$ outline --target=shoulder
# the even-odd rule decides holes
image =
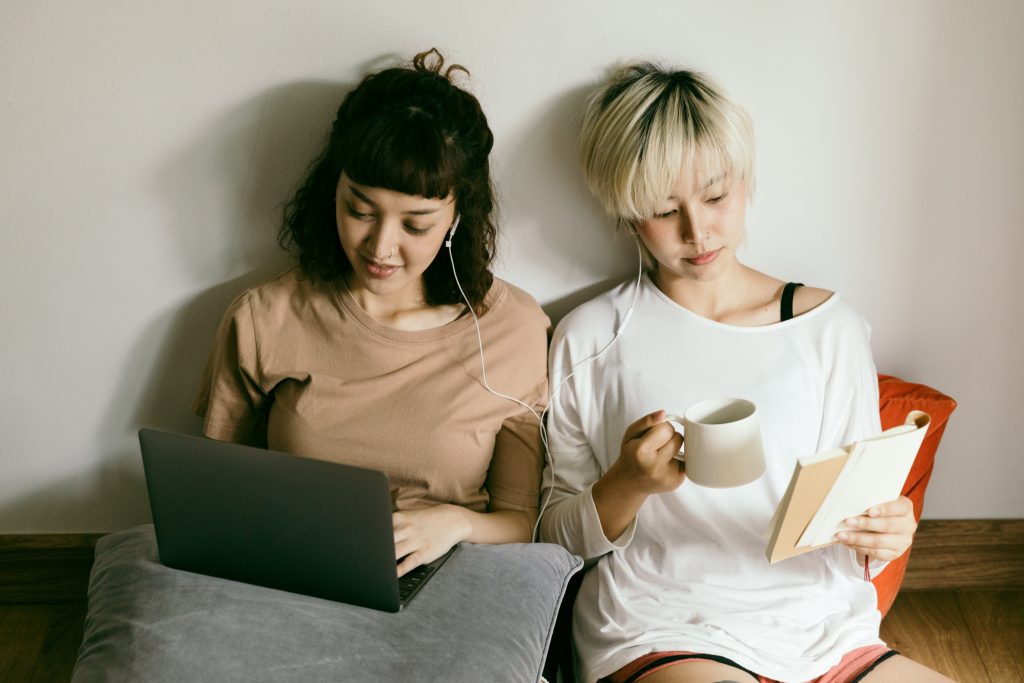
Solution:
[[[505,319],[517,324],[524,324],[534,326],[539,326],[546,331],[551,325],[550,320],[534,297],[526,291],[499,278],[495,277],[491,289],[488,293],[487,300],[492,309],[487,313]]]
[[[806,313],[805,316],[818,322],[814,327],[820,330],[821,339],[828,345],[844,348],[850,345],[870,345],[871,327],[867,319],[859,313],[853,305],[837,292],[829,292],[829,296],[823,301]]]
[[[295,267],[275,277],[248,288],[247,293],[255,310],[271,311],[285,309],[298,309],[322,301],[334,302],[336,294],[334,283],[314,280],[302,272],[300,268]]]
[[[273,278],[264,281],[249,288],[242,293],[252,301],[254,306],[270,306],[279,305],[297,299],[306,299],[323,294],[329,285],[315,282],[303,273],[298,267],[294,267]]]
[[[835,293],[830,290],[808,286],[802,286],[795,289],[793,297],[793,312],[796,317],[815,309],[830,299]]]
[[[314,281],[305,275],[297,266],[273,278],[247,288],[239,294],[229,308],[227,316],[248,316],[252,318],[254,327],[265,330],[292,325],[305,319],[308,315],[311,309],[318,309],[325,305],[334,307],[333,284]]]
[[[634,295],[635,280],[630,279],[583,303],[564,316],[557,326],[554,334],[553,343],[564,341],[589,346],[591,342],[599,338],[604,339],[608,337],[609,330],[614,330],[628,310]]]

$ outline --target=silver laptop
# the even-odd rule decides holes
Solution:
[[[391,612],[400,611],[451,553],[398,579],[393,536],[390,490],[386,475],[376,471],[204,438],[143,429],[138,432],[161,563],[170,567]]]

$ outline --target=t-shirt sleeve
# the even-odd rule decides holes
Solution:
[[[847,444],[881,432],[878,380],[870,344],[870,325],[851,311],[851,318],[832,330],[829,342],[833,347],[832,352],[825,355],[831,359],[825,383],[822,422],[818,446],[819,452]],[[857,576],[863,575],[864,567],[857,562],[855,551],[838,544],[831,548],[840,566]],[[875,577],[889,562],[872,559],[869,565],[869,574]]]
[[[589,562],[612,551],[624,549],[632,540],[636,527],[636,518],[618,538],[610,540],[604,534],[592,495],[592,484],[602,476],[602,468],[586,435],[581,414],[580,396],[596,396],[591,384],[594,368],[586,368],[566,381],[573,367],[582,361],[573,357],[568,337],[571,333],[564,324],[556,332],[552,344],[550,362],[550,377],[559,379],[554,383],[547,424],[549,463],[544,473],[542,498],[546,504],[541,516],[540,540],[560,544]]]
[[[520,363],[523,376],[532,378],[530,391],[522,400],[533,409],[532,413],[522,406],[513,405],[514,412],[505,419],[495,437],[494,449],[485,484],[489,496],[488,511],[513,510],[526,512],[536,516],[539,505],[540,483],[544,453],[539,420],[546,404],[548,387],[546,362],[548,319],[532,299],[520,314],[526,315],[516,337],[522,336],[521,344],[517,344],[516,362]]]
[[[258,344],[250,296],[246,291],[235,299],[229,307],[219,327],[193,406],[193,411],[203,419],[203,433],[210,438],[266,448],[267,432],[267,416],[272,398],[261,383]]]
[[[870,327],[864,319],[850,311],[850,318],[828,331],[826,343],[830,347],[823,356],[828,359],[824,387],[822,418],[818,447],[818,452],[838,447],[859,439],[878,434],[881,430],[878,381],[870,344]]]
[[[494,451],[485,484],[489,494],[488,511],[511,510],[527,512],[535,516],[538,509],[540,479],[543,462],[543,449],[537,417],[524,410],[520,413],[506,419],[496,436]],[[536,406],[535,410],[539,416],[544,406]]]

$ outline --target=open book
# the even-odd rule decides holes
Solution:
[[[904,424],[842,447],[799,458],[787,490],[775,512],[766,553],[768,560],[772,563],[834,543],[836,533],[847,528],[843,522],[848,518],[861,515],[871,507],[898,498],[927,431],[931,417],[920,411],[910,411]]]

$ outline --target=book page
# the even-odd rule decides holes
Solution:
[[[914,410],[908,417],[908,424],[888,430],[877,437],[862,440],[857,443],[834,485],[798,543],[801,546],[822,544],[831,541],[837,531],[846,529],[844,519],[861,515],[872,506],[893,500],[899,496],[926,433],[929,417]]]
[[[834,506],[842,491],[846,490],[847,483],[852,477],[857,468],[863,447],[858,443],[854,443],[850,448],[849,457],[845,460],[844,465],[832,483],[819,506],[801,535],[796,545],[801,547],[818,545],[827,542],[816,540],[823,537],[822,527],[827,523],[829,512]],[[835,534],[834,530],[827,540],[834,540],[830,537]]]

